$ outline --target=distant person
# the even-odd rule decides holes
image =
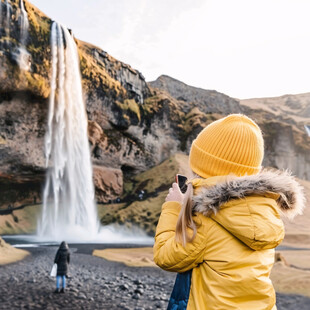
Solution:
[[[54,263],[58,264],[57,265],[56,287],[55,293],[63,293],[65,292],[66,282],[66,278],[68,274],[68,265],[70,262],[70,254],[68,245],[64,240],[60,245],[55,257]],[[62,278],[62,287],[60,291],[60,281]]]
[[[175,182],[170,189],[162,209],[156,232],[154,248],[154,259],[157,265],[168,271],[179,272],[169,302],[168,309],[198,309],[202,310],[227,309],[250,310],[276,309],[276,298],[273,286],[269,277],[275,258],[275,247],[279,245],[284,237],[284,228],[280,213],[292,218],[297,214],[301,214],[304,206],[304,196],[301,187],[289,173],[281,171],[267,171],[261,169],[264,153],[264,143],[261,131],[256,123],[245,115],[233,114],[212,123],[202,130],[192,144],[189,157],[190,167],[197,176],[188,182],[188,189],[183,195]]]

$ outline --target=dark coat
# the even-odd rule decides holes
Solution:
[[[70,262],[70,254],[68,246],[65,242],[62,242],[56,254],[54,262],[55,263],[57,264],[57,276],[67,276],[68,272],[68,265]]]

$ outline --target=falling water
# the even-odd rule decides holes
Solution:
[[[46,166],[48,167],[43,197],[43,206],[42,215],[38,225],[38,234],[41,239],[59,240],[91,240],[96,236],[99,230],[99,225],[94,198],[94,189],[92,177],[92,170],[87,132],[87,119],[85,106],[83,101],[80,72],[77,49],[74,40],[66,28],[53,21],[51,32],[52,69],[51,92],[49,101],[48,126],[45,138]]]
[[[5,32],[7,36],[10,36],[10,20],[12,8],[9,0],[6,0],[6,19]]]
[[[19,18],[20,32],[20,40],[21,44],[25,46],[28,35],[28,30],[29,26],[28,15],[24,7],[24,1],[22,0],[20,0],[20,14]]]
[[[2,34],[2,0],[0,0],[0,38]]]
[[[31,57],[27,50],[26,51],[26,46],[28,35],[28,30],[29,26],[28,15],[24,7],[24,1],[20,0],[20,11],[18,19],[20,32],[20,46],[16,48],[16,49],[12,54],[15,60],[18,64],[20,68],[20,69],[29,71],[31,66]]]

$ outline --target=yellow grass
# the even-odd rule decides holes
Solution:
[[[153,249],[150,247],[146,247],[142,248],[138,248],[118,249],[114,249],[94,250],[93,255],[112,261],[124,263],[125,265],[133,267],[157,267],[153,260]]]
[[[140,122],[141,118],[139,106],[134,99],[127,99],[122,103],[118,101],[115,102],[117,106],[121,109],[126,111],[128,110],[134,113],[137,117]]]
[[[0,215],[0,235],[21,234],[25,234],[34,233],[36,229],[37,219],[38,214],[41,206],[39,205],[32,206],[28,206],[22,209],[13,212],[13,214],[5,215]]]
[[[30,254],[30,253],[24,250],[14,248],[5,242],[0,238],[0,265],[3,265],[11,263],[16,262],[23,259]]]
[[[272,270],[271,274],[271,278],[276,291],[279,292],[289,294],[301,294],[310,297],[310,251],[280,251],[289,265],[287,266],[281,262],[275,264]]]
[[[291,221],[287,219],[283,218],[285,226],[286,234],[283,243],[280,245],[292,246],[290,247],[309,248],[310,250],[310,181],[302,180],[298,180],[304,188],[306,196],[306,207],[302,215],[297,216],[294,220]],[[309,258],[310,260],[310,255]]]

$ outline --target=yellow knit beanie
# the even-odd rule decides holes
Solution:
[[[192,144],[189,158],[191,169],[200,176],[206,178],[212,176],[216,176],[234,174],[238,176],[255,174],[260,171],[264,153],[264,143],[261,131],[257,124],[252,120],[246,116],[241,114],[232,114],[224,118],[218,120],[212,123],[202,130]]]

